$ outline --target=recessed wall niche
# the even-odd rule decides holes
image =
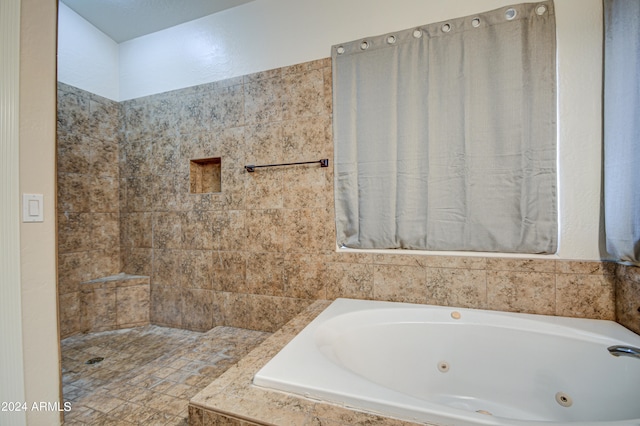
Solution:
[[[195,159],[190,160],[190,193],[212,193],[221,192],[221,160],[220,156],[215,158]]]

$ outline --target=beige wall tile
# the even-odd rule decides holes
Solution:
[[[151,284],[150,311],[150,319],[151,323],[164,326],[180,328],[182,325],[182,311],[183,307],[182,298],[182,289],[178,287],[167,287]]]
[[[153,166],[153,158],[152,154],[153,150],[153,146],[151,140],[141,139],[133,139],[127,138],[121,145],[120,149],[125,160],[124,167],[125,177],[128,178],[140,176],[149,176],[152,174]]]
[[[283,188],[284,170],[277,168],[270,168],[268,169],[257,169],[257,171],[252,173],[248,173],[245,183],[245,208],[250,209],[282,209],[283,205]],[[256,162],[259,164],[274,164],[267,162]]]
[[[240,84],[219,88],[208,93],[204,100],[205,116],[205,120],[211,128],[223,128],[238,127],[244,125],[244,87]]]
[[[324,87],[323,74],[321,69],[314,69],[314,70],[292,73],[287,73],[283,78],[283,85],[285,88],[285,92],[283,100],[283,118],[286,120],[319,115],[320,113],[324,112]]]
[[[164,249],[179,249],[183,248],[182,241],[182,226],[184,213],[180,212],[160,212],[153,214],[153,248]]]
[[[332,107],[332,98],[333,94],[332,87],[332,72],[331,63],[329,62],[327,66],[322,68],[323,74],[323,89],[325,109],[328,113],[332,113],[333,108]]]
[[[145,325],[149,324],[150,286],[146,278],[146,284],[120,287],[116,287],[116,328],[127,328],[129,327]]]
[[[91,175],[110,177],[117,178],[119,174],[119,150],[118,143],[120,134],[116,133],[99,135],[92,134],[94,138],[90,139],[91,159]]]
[[[120,215],[121,244],[123,247],[140,248],[152,248],[152,213],[143,213],[135,212],[133,213],[124,213]]]
[[[214,305],[213,292],[209,290],[195,289],[184,289],[183,294],[182,317],[182,322],[181,326],[189,330],[200,331],[207,331],[213,327],[213,317]]]
[[[615,263],[609,262],[581,261],[559,260],[556,263],[556,270],[558,273],[577,274],[590,274],[592,275],[615,274]]]
[[[326,275],[326,299],[346,298],[369,299],[373,299],[374,295],[374,269],[372,264],[363,264],[337,263],[331,262],[326,265],[327,270]]]
[[[90,262],[90,252],[80,251],[81,252],[63,253],[58,253],[58,295],[79,291],[78,286],[81,282],[89,280],[92,278],[93,265]]]
[[[151,167],[151,173],[157,176],[173,175],[179,166],[180,155],[180,144],[179,139],[170,137],[168,138],[162,138],[154,139],[152,143],[151,142],[152,150],[150,159]]]
[[[150,248],[126,248],[122,250],[120,263],[121,267],[120,270],[133,274],[139,275],[152,276],[153,272],[153,250]]]
[[[62,133],[60,126],[57,138],[57,152],[58,156],[57,163],[57,173],[74,173],[87,175],[91,173],[91,156],[90,141],[88,137],[84,135],[76,133]]]
[[[90,237],[92,231],[91,226],[91,214],[83,213],[66,213],[62,214],[58,214],[58,249],[59,253],[67,253],[91,250],[93,247]]]
[[[577,274],[558,274],[556,279],[557,291],[557,305],[556,314],[561,316],[594,318],[598,319],[615,320],[615,277],[611,275],[605,275],[597,274],[593,275]]]
[[[224,324],[233,327],[248,328],[252,328],[254,324],[253,315],[254,310],[252,304],[255,299],[251,295],[233,292],[225,292],[219,294],[219,300],[222,300]]]
[[[313,165],[287,168],[283,170],[283,206],[288,209],[301,209],[310,208],[319,209],[330,208],[333,213],[333,184],[332,175],[328,172],[328,168],[322,168],[317,164]],[[318,158],[310,156],[308,161],[312,161],[319,160],[319,156],[327,158],[328,154],[319,154]],[[327,219],[320,222],[324,225],[328,223]]]
[[[246,274],[247,286],[249,293],[274,296],[282,296],[284,293],[284,255],[280,253],[255,253],[247,258]]]
[[[246,212],[243,210],[229,210],[225,211],[217,211],[212,213],[213,235],[214,239],[213,250],[230,251],[244,251],[247,241],[247,236],[245,224]]]
[[[284,217],[284,212],[280,209],[269,209],[267,210],[247,210],[245,217],[245,225],[247,239],[245,246],[248,252],[283,252],[283,241],[282,228]]]
[[[243,252],[212,251],[212,258],[213,278],[212,287],[214,290],[227,292],[246,293],[250,292],[247,284],[246,273],[248,254]]]
[[[307,299],[313,300],[326,298],[325,283],[326,272],[325,269],[327,257],[323,256],[303,254],[286,254],[284,262],[284,296],[289,297]]]
[[[426,283],[426,269],[418,266],[378,265],[374,265],[373,290],[373,298],[377,300],[391,301],[413,303],[426,303],[427,298]]]
[[[436,305],[461,307],[482,309],[487,307],[487,272],[483,270],[457,269],[447,268],[427,268],[426,303]]]
[[[91,176],[77,173],[58,173],[57,182],[58,188],[57,211],[61,213],[68,212],[85,212],[89,211],[90,201],[90,192]]]
[[[487,268],[487,259],[482,257],[447,256],[429,256],[427,259],[427,264],[429,267],[440,268],[448,268],[471,269],[479,269],[483,270]]]
[[[155,204],[154,191],[154,185],[159,181],[149,174],[142,174],[139,176],[126,178],[126,201],[125,212],[147,212],[152,211]]]
[[[177,277],[178,281],[183,288],[196,289],[202,289],[211,290],[213,286],[214,271],[212,261],[212,250],[180,250],[180,266]]]
[[[617,272],[616,303],[616,319],[623,325],[633,331],[640,334],[640,268],[632,266],[618,265]]]
[[[58,295],[59,311],[59,315],[60,337],[63,338],[73,335],[81,331],[81,311],[80,294],[79,290],[74,292],[65,293]]]
[[[151,278],[151,284],[176,287],[181,286],[183,281],[181,273],[183,261],[183,250],[153,250],[153,263]]]
[[[335,245],[335,235],[332,228],[325,225],[333,219],[333,211],[326,208],[319,208],[317,209],[306,209],[284,210],[284,217],[283,234],[284,244],[283,251],[288,252],[321,253],[332,250]]]
[[[253,295],[247,296],[251,301],[251,309],[253,309],[251,326],[247,326],[241,327],[262,331],[275,332],[312,302],[308,300],[280,297],[273,297]]]
[[[88,233],[90,240],[86,244],[90,249],[99,250],[118,250],[120,241],[119,220],[119,213],[95,213],[88,216],[90,230]]]
[[[247,126],[245,132],[245,161],[249,164],[257,165],[279,163],[285,162],[284,156],[284,145],[283,124],[280,120],[276,122],[268,122]]]
[[[67,89],[59,86],[57,102],[58,106],[58,127],[62,132],[67,133],[78,132],[76,133],[89,135],[89,128],[90,102],[89,96],[85,95],[86,92],[74,91],[77,93],[71,93],[68,91],[59,89]]]
[[[522,259],[500,258],[486,258],[487,265],[486,266],[487,270],[529,272],[542,272],[555,273],[556,260],[536,259]]]
[[[214,244],[213,225],[213,213],[208,211],[195,210],[186,212],[182,216],[181,227],[180,231],[182,235],[181,244],[183,248],[194,249],[212,249]]]
[[[249,124],[280,121],[283,119],[284,97],[285,93],[281,77],[275,77],[273,78],[264,78],[258,79],[245,83],[244,88],[245,99],[244,104],[245,118],[245,122]]]
[[[81,306],[80,313],[82,323],[81,327],[83,332],[111,330],[116,328],[116,291],[114,283],[107,283],[102,285],[86,284],[81,284],[80,297]]]
[[[551,273],[501,271],[487,271],[487,308],[493,310],[551,315],[555,315],[556,307],[556,282],[555,275]]]
[[[429,258],[425,256],[405,254],[397,255],[379,254],[373,255],[373,263],[379,264],[394,265],[401,265],[412,266],[427,267]]]
[[[297,119],[291,119],[284,122],[283,133],[283,155],[286,163],[291,162],[316,161],[322,158],[327,158],[332,151],[331,139],[327,133],[328,127],[331,121],[328,115],[319,115],[312,118],[304,117]],[[328,169],[322,169],[326,173]]]

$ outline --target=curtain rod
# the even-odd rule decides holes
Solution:
[[[321,167],[328,167],[329,159],[322,159],[317,161],[300,162],[290,163],[277,164],[259,165],[245,165],[244,167],[247,172],[254,172],[256,168],[267,167],[272,167],[285,166],[296,165],[309,164],[320,163]]]

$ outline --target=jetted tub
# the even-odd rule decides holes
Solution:
[[[317,317],[254,376],[253,385],[292,393],[357,409],[407,420],[442,425],[615,425],[640,425],[640,358],[629,356],[612,356],[608,348],[617,345],[640,348],[640,337],[615,322],[399,303],[338,299]]]

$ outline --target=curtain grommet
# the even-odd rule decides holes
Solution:
[[[535,10],[537,15],[541,16],[545,14],[547,11],[547,6],[543,4],[539,5],[538,5]]]
[[[395,44],[396,42],[396,37],[393,35],[391,35],[387,37],[386,42],[389,44]]]
[[[511,8],[510,8],[506,10],[505,14],[505,18],[508,20],[512,20],[517,16],[517,12],[515,9]]]
[[[338,46],[340,47],[337,47],[336,51],[338,55],[342,55],[345,51],[345,48],[342,46]]]
[[[369,48],[369,43],[366,41],[362,41],[360,44],[360,48],[361,50],[365,50]]]
[[[415,29],[413,32],[413,37],[416,38],[421,38],[422,36],[422,30],[418,29]]]
[[[480,18],[476,17],[471,21],[471,25],[475,28],[477,28],[479,27],[481,23]]]
[[[446,23],[442,25],[441,30],[441,31],[445,33],[449,33],[450,32],[452,28],[451,24],[447,23]]]

